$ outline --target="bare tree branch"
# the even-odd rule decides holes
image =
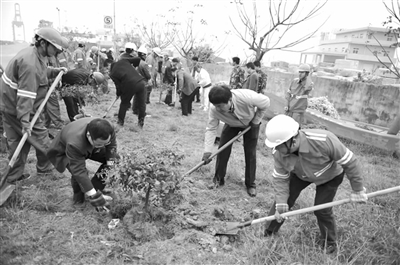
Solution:
[[[327,2],[327,0],[321,3],[318,3],[307,12],[299,17],[295,17],[300,11],[300,0],[296,0],[290,8],[287,6],[288,2],[284,0],[269,0],[268,3],[269,23],[267,25],[260,28],[260,19],[257,14],[257,4],[256,0],[253,0],[252,7],[252,15],[250,16],[241,2],[235,2],[240,23],[239,23],[243,28],[239,28],[230,17],[230,21],[237,36],[256,53],[256,59],[260,61],[266,53],[272,50],[286,50],[295,46],[313,37],[318,30],[324,25],[327,19],[315,29],[296,40],[288,42],[283,37],[296,26],[306,21],[313,19],[324,6]],[[279,34],[279,37],[275,38],[274,35]]]

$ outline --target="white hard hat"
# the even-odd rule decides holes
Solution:
[[[155,55],[162,56],[162,53],[160,48],[159,47],[155,47],[154,49],[153,47],[153,52],[157,54]]]
[[[299,72],[310,72],[310,66],[307,64],[301,64],[298,69]]]
[[[279,114],[271,119],[267,124],[265,131],[266,137],[265,143],[269,148],[273,148],[287,141],[298,133],[299,128],[299,124],[292,118],[288,116],[283,114]]]
[[[106,52],[106,48],[101,48],[100,52],[101,51],[102,52]]]
[[[113,48],[109,48],[109,51],[114,52],[114,49]]]
[[[137,48],[136,44],[131,42],[127,42],[125,45],[125,49],[131,49],[136,51],[137,49]]]
[[[143,45],[141,46],[140,47],[137,51],[140,53],[147,54],[147,48]]]

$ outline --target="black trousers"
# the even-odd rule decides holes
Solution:
[[[245,184],[247,188],[255,188],[256,186],[255,182],[256,176],[256,148],[258,139],[259,131],[259,127],[253,128],[243,135],[244,141],[245,165]],[[214,179],[217,181],[224,183],[224,179],[226,174],[227,165],[229,160],[232,148],[232,144],[218,154],[216,162],[215,174]],[[238,135],[238,133],[244,130],[244,128],[234,127],[230,127],[229,125],[225,124],[221,134],[220,139],[219,148],[223,146],[233,138]]]
[[[189,95],[187,95],[182,92],[182,97],[180,102],[181,102],[182,115],[187,116],[188,114],[192,114],[192,103],[194,98],[196,94],[199,90],[199,88],[197,88]]]
[[[100,148],[98,149],[94,149],[92,154],[91,155],[88,159],[102,163],[91,180],[93,186],[95,190],[103,191],[106,185],[104,184],[103,180],[105,176],[105,174],[100,172],[107,168],[106,161],[106,153],[105,148]],[[73,189],[73,192],[76,193],[81,192],[81,188],[78,183],[75,179],[73,175],[72,174],[71,181],[71,185]],[[67,168],[71,173],[71,171],[68,165]]]
[[[121,101],[119,110],[118,115],[118,122],[120,125],[124,125],[125,115],[126,117],[126,112],[130,107],[131,106],[130,102],[133,96],[137,97],[138,116],[139,120],[144,120],[144,119],[146,115],[146,103],[147,91],[145,86],[146,82],[142,80],[135,84],[134,87],[127,89],[123,90],[121,96]]]
[[[63,97],[64,102],[66,106],[68,116],[71,122],[74,121],[74,117],[78,114],[79,114],[79,102],[77,98],[73,97]]]
[[[321,234],[321,239],[326,240],[328,244],[336,243],[336,226],[334,217],[332,207],[316,211],[314,213],[317,218],[318,224]],[[344,177],[344,172],[339,175],[330,181],[316,187],[316,194],[315,198],[314,205],[318,205],[326,203],[332,202],[336,194],[338,187],[342,182]],[[312,183],[301,180],[303,179],[298,178],[296,174],[291,173],[290,177],[289,192],[289,197],[287,202],[289,209],[293,206],[301,191]],[[266,230],[272,233],[277,232],[284,222],[280,223],[275,220],[266,223]],[[270,210],[269,215],[270,216],[275,214],[275,206],[276,202],[275,201]]]

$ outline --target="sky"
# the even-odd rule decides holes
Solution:
[[[220,56],[224,58],[230,58],[234,56],[238,56],[243,59],[250,54],[248,47],[237,37],[229,19],[233,20],[235,24],[240,26],[236,9],[234,2],[239,0],[186,0],[182,1],[170,0],[114,0],[64,0],[54,1],[26,0],[14,1],[0,0],[1,18],[0,40],[12,40],[12,22],[14,18],[14,4],[19,3],[21,17],[25,27],[25,41],[30,41],[41,19],[52,21],[55,28],[66,25],[73,28],[87,29],[93,32],[104,27],[103,19],[105,15],[114,17],[114,4],[115,2],[116,28],[117,32],[129,31],[134,19],[145,22],[149,22],[157,18],[159,14],[166,15],[170,14],[169,9],[179,7],[179,11],[173,13],[183,19],[187,17],[187,10],[191,9],[196,3],[202,6],[195,9],[197,17],[205,20],[208,24],[200,27],[199,31],[205,31],[200,34],[212,34],[226,40],[226,45]],[[388,14],[381,0],[329,0],[322,10],[309,22],[300,24],[291,30],[285,37],[294,40],[314,30],[326,20],[320,31],[329,32],[342,28],[354,28],[368,26],[381,26]],[[272,61],[281,60],[291,63],[299,63],[299,53],[289,52],[271,51],[264,56],[264,63]],[[257,12],[262,22],[268,19],[267,0],[258,0]],[[299,10],[300,14],[304,14],[314,6],[325,2],[314,0],[301,0]],[[318,44],[319,34],[314,38],[294,49],[299,50],[313,47]],[[254,0],[240,0],[248,8]],[[294,4],[295,0],[286,0],[289,7]]]

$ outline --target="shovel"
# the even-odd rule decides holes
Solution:
[[[235,222],[226,222],[226,230],[221,232],[217,232],[216,235],[237,235],[239,229],[259,223],[275,220],[275,216],[269,216],[243,223]],[[284,218],[296,215],[315,211],[340,205],[351,202],[350,198],[332,202],[306,208],[287,212],[279,215]],[[370,198],[387,194],[395,192],[400,192],[400,186],[390,188],[366,194]]]
[[[251,129],[251,127],[249,126],[238,134],[238,135],[233,138],[216,151],[215,153],[211,155],[209,159],[211,159],[213,158],[229,146],[243,135]],[[181,182],[183,178],[189,175],[195,171],[203,165],[206,162],[202,161],[194,167],[183,175],[181,178]]]
[[[2,174],[0,182],[0,206],[6,201],[11,194],[15,188],[15,185],[6,182],[9,172],[13,167],[18,157],[20,152],[28,137],[28,133],[24,133],[6,169]],[[49,89],[43,101],[37,110],[35,114],[30,123],[30,129],[32,129],[42,111],[46,104],[51,94],[54,90],[57,85],[61,80],[61,78],[65,71],[60,71],[56,78]]]
[[[111,109],[118,99],[120,97],[116,97],[113,101],[112,103],[108,108],[102,117],[104,119],[107,115]]]

